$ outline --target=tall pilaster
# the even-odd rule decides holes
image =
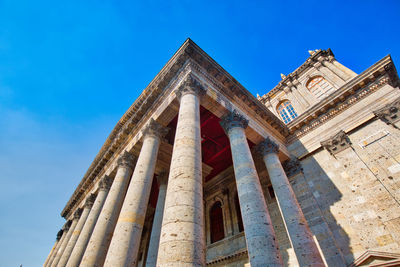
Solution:
[[[44,267],[48,266],[49,263],[52,258],[53,254],[56,253],[57,250],[59,246],[60,242],[60,240],[63,234],[63,230],[61,228],[57,234],[56,241],[54,245],[53,246],[53,247],[48,256],[46,259],[45,263],[43,265]]]
[[[205,245],[204,222],[203,199],[202,164],[201,149],[200,120],[200,96],[206,92],[203,87],[190,73],[178,90],[176,95],[180,101],[180,105],[172,156],[163,218],[157,262],[157,266],[205,266]]]
[[[126,150],[118,160],[118,169],[115,177],[105,202],[95,226],[82,260],[80,266],[102,266],[104,262],[106,255],[113,233],[123,201],[132,172],[133,168],[134,157],[129,153]]]
[[[283,265],[272,224],[253,159],[250,150],[245,133],[248,123],[246,119],[235,111],[228,114],[222,118],[221,125],[229,137],[232,154],[234,171],[244,227],[245,235],[251,267],[279,266]]]
[[[52,266],[59,266],[58,264],[64,256],[65,252],[65,251],[77,224],[80,217],[82,213],[82,209],[80,208],[78,208],[75,212],[73,216],[72,224],[71,225],[68,232],[67,233],[65,241],[61,246],[59,250],[60,254],[58,255],[54,261]]]
[[[168,174],[165,172],[157,176],[157,180],[159,187],[158,199],[157,202],[153,222],[148,250],[147,258],[145,266],[148,267],[156,267],[159,244],[161,231],[162,221],[164,209],[166,192],[167,188],[167,182]]]
[[[99,190],[96,199],[84,225],[78,239],[76,243],[66,266],[69,267],[74,267],[78,266],[82,258],[88,243],[93,230],[105,201],[107,195],[112,183],[112,179],[106,175],[100,182],[99,186]]]
[[[68,232],[70,227],[72,223],[70,220],[66,222],[62,228],[63,233],[56,249],[52,255],[52,256],[47,265],[48,267],[53,266],[53,264],[57,256],[60,252],[60,248],[65,241],[67,233]]]
[[[161,137],[167,132],[162,126],[152,119],[143,132],[143,144],[124,201],[114,232],[104,265],[109,267],[118,266],[135,266],[137,263],[137,259],[142,231],[143,227],[153,179]]]
[[[278,203],[284,221],[294,250],[296,254],[300,266],[325,266],[316,244],[295,195],[278,157],[279,146],[269,138],[265,138],[267,139],[258,145],[257,150],[262,154]]]
[[[81,215],[68,243],[63,255],[58,264],[59,267],[65,267],[71,255],[71,253],[74,247],[83,227],[89,214],[91,207],[92,207],[95,200],[96,196],[95,194],[90,194],[87,198],[85,202],[83,210]]]

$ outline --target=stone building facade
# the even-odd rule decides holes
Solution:
[[[282,81],[267,94],[255,97],[193,42],[189,38],[162,69],[118,122],[61,213],[66,220],[46,261],[44,266],[309,266],[400,266],[400,82],[391,57],[386,56],[359,75],[337,62],[331,50],[309,51],[310,55],[306,62],[289,75],[282,75]]]

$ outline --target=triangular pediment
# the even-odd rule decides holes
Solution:
[[[353,267],[358,266],[378,267],[396,266],[400,266],[400,253],[378,252],[380,251],[369,251],[369,250],[364,253],[357,259],[356,259],[352,265],[349,266]]]

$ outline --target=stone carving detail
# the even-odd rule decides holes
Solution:
[[[72,220],[68,220],[64,225],[62,229],[64,232],[67,232],[69,229],[72,223]]]
[[[169,130],[169,128],[163,126],[157,122],[153,119],[152,120],[151,118],[149,123],[145,128],[142,133],[143,133],[143,136],[148,135],[155,136],[161,138],[165,137]]]
[[[380,119],[387,124],[390,124],[396,128],[395,123],[399,121],[400,121],[400,98],[398,98],[398,99],[382,108],[374,112],[374,115],[378,117]]]
[[[325,148],[330,154],[334,156],[336,154],[344,150],[349,147],[351,147],[351,142],[347,135],[344,131],[341,130],[341,131],[334,136],[329,139],[325,141],[321,142],[321,146]]]
[[[123,151],[125,152],[119,157],[117,162],[119,167],[128,167],[132,169],[133,169],[134,157],[132,154],[127,151]]]
[[[205,94],[206,90],[201,84],[192,74],[188,74],[185,79],[177,90],[176,93],[177,98],[180,100],[183,95],[188,94],[196,94],[197,96],[201,96]]]
[[[99,183],[99,189],[102,190],[109,190],[111,186],[113,181],[112,178],[107,175],[106,174],[103,178]]]
[[[92,193],[93,194],[90,194],[87,198],[85,202],[85,207],[90,208],[92,207],[95,201],[97,195]]]
[[[58,242],[60,240],[64,232],[64,230],[62,229],[58,231],[56,239]]]
[[[75,212],[74,215],[74,219],[79,219],[82,213],[83,209],[82,208],[78,208]]]
[[[287,176],[290,177],[295,175],[303,171],[300,161],[295,157],[293,157],[288,160],[286,160],[283,164],[283,168]]]
[[[235,127],[239,127],[244,129],[247,128],[248,124],[249,121],[235,110],[231,111],[233,112],[230,112],[226,115],[221,118],[220,124],[227,134],[228,134],[229,130]]]
[[[265,155],[271,153],[278,153],[279,149],[279,145],[277,144],[268,137],[266,139],[257,145],[256,150],[256,151],[262,155]]]
[[[156,178],[157,178],[158,185],[166,184],[168,180],[168,172],[164,170],[165,171],[163,171],[159,174],[158,174]]]

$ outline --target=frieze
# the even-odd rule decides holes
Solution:
[[[400,97],[393,102],[378,110],[374,112],[375,117],[376,116],[384,122],[389,125],[391,125],[396,128],[398,127],[394,124],[399,121],[400,121]]]
[[[321,146],[323,147],[333,156],[347,148],[351,147],[351,142],[347,134],[343,131],[339,131],[336,135],[333,136],[329,139],[325,141],[321,142]]]

